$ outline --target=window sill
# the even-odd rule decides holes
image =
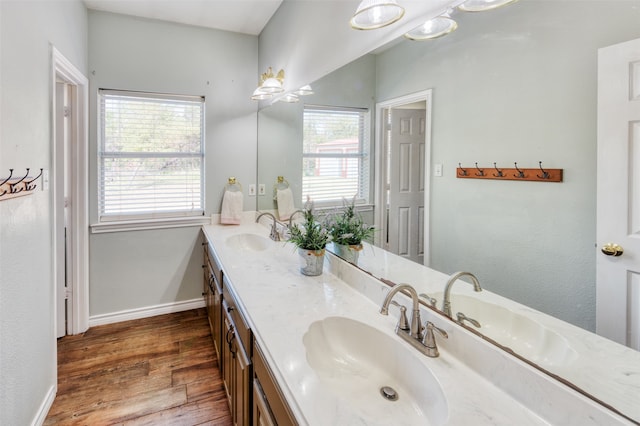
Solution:
[[[211,218],[204,216],[199,216],[195,217],[185,217],[177,218],[155,219],[135,220],[125,221],[103,222],[90,225],[92,235],[93,234],[144,230],[163,229],[185,227],[200,226],[211,223]]]

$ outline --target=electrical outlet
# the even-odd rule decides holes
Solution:
[[[266,193],[266,188],[265,184],[259,184],[258,188],[258,192],[260,196],[264,196]]]
[[[440,163],[435,163],[434,166],[433,172],[435,177],[442,177],[443,173],[443,165]]]
[[[249,187],[249,196],[255,196],[256,194],[256,184],[250,184]]]

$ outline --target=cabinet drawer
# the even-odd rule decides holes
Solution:
[[[297,423],[294,419],[270,370],[265,361],[259,346],[254,341],[254,354],[253,359],[254,373],[260,385],[276,424],[280,426],[297,425]]]
[[[231,317],[235,325],[238,338],[246,353],[251,355],[251,337],[250,330],[244,318],[244,315],[239,308],[234,295],[233,294],[230,289],[230,285],[224,277],[223,292],[223,299],[226,304],[225,308],[227,312]]]

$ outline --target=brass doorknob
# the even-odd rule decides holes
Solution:
[[[603,246],[601,250],[605,255],[618,257],[622,255],[624,251],[622,247],[620,245],[612,243],[608,243]]]

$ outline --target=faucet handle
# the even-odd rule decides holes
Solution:
[[[424,328],[425,332],[422,339],[422,343],[426,349],[425,354],[430,357],[438,357],[439,353],[436,342],[435,337],[435,331],[439,334],[444,338],[448,338],[448,334],[442,329],[436,326],[430,321],[426,321]]]
[[[472,318],[468,317],[463,313],[462,312],[458,312],[456,316],[457,318],[457,322],[462,325],[464,325],[464,321],[467,321],[477,328],[481,328],[481,324],[476,320]]]
[[[430,306],[435,308],[437,303],[437,300],[434,298],[425,293],[421,293],[420,292],[419,297],[426,299]]]
[[[400,315],[397,327],[397,329],[400,329],[404,331],[409,332],[410,330],[409,322],[406,314],[406,310],[407,310],[405,306],[400,304],[394,300],[392,300],[391,303],[392,304],[399,307],[400,309]]]

